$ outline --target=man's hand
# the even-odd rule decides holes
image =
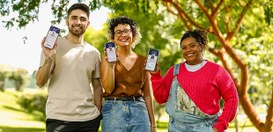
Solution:
[[[44,44],[46,37],[44,37],[41,43],[41,46],[44,54],[46,58],[47,59],[54,60],[55,54],[56,56],[56,50],[58,43],[57,45],[57,41],[56,40],[53,48],[53,49],[46,48],[44,45]]]

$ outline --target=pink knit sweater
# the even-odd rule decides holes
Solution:
[[[220,108],[219,100],[222,98],[225,101],[222,113],[218,120],[213,126],[221,132],[228,128],[228,122],[232,121],[235,116],[237,110],[238,104],[238,96],[236,88],[232,79],[228,73],[224,68],[217,64],[207,61],[207,63],[200,69],[194,72],[189,72],[186,68],[184,62],[180,66],[179,74],[177,77],[178,81],[183,89],[192,100],[198,106],[200,110],[207,114],[211,115],[215,114],[219,112]],[[173,74],[174,70],[174,67],[171,67],[163,78],[161,77],[160,73],[151,74],[152,85],[154,96],[157,102],[161,104],[167,102],[172,81],[174,78]]]

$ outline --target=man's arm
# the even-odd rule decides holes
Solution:
[[[54,63],[54,60],[52,59],[46,59],[42,67],[40,67],[36,74],[36,82],[37,86],[41,88],[42,87],[46,84],[49,78],[50,78],[51,72],[54,66],[53,67]]]
[[[94,103],[96,107],[97,107],[100,112],[101,112],[102,108],[102,87],[100,81],[100,79],[98,78],[93,78],[92,80],[93,90],[94,92],[93,93]]]
[[[56,40],[55,45],[53,49],[49,49],[45,47],[44,48],[45,37],[44,37],[41,43],[41,48],[42,46],[43,53],[45,56],[45,60],[43,64],[38,70],[36,74],[36,82],[37,86],[41,88],[42,87],[46,84],[49,79],[54,68],[55,58],[56,54],[57,42]]]

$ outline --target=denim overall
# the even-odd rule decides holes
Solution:
[[[218,114],[212,115],[207,115],[200,110],[188,96],[180,85],[177,79],[177,75],[179,74],[179,70],[180,64],[176,64],[174,68],[174,78],[171,87],[170,92],[167,103],[166,104],[166,110],[169,115],[169,119],[168,130],[170,132],[214,132],[213,129],[213,124],[217,121],[218,117]],[[187,99],[187,102],[184,103],[184,99]]]

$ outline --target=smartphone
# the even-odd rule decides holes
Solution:
[[[108,58],[108,62],[113,62],[117,61],[116,50],[115,43],[113,42],[107,42],[105,45],[107,57]]]
[[[158,49],[150,48],[148,54],[147,61],[146,62],[145,69],[149,71],[154,71],[156,67],[157,60],[159,55],[159,50]]]
[[[48,31],[45,42],[44,41],[44,46],[50,49],[52,49],[54,47],[55,41],[56,41],[58,36],[60,33],[60,28],[56,27],[52,25],[51,25]]]

